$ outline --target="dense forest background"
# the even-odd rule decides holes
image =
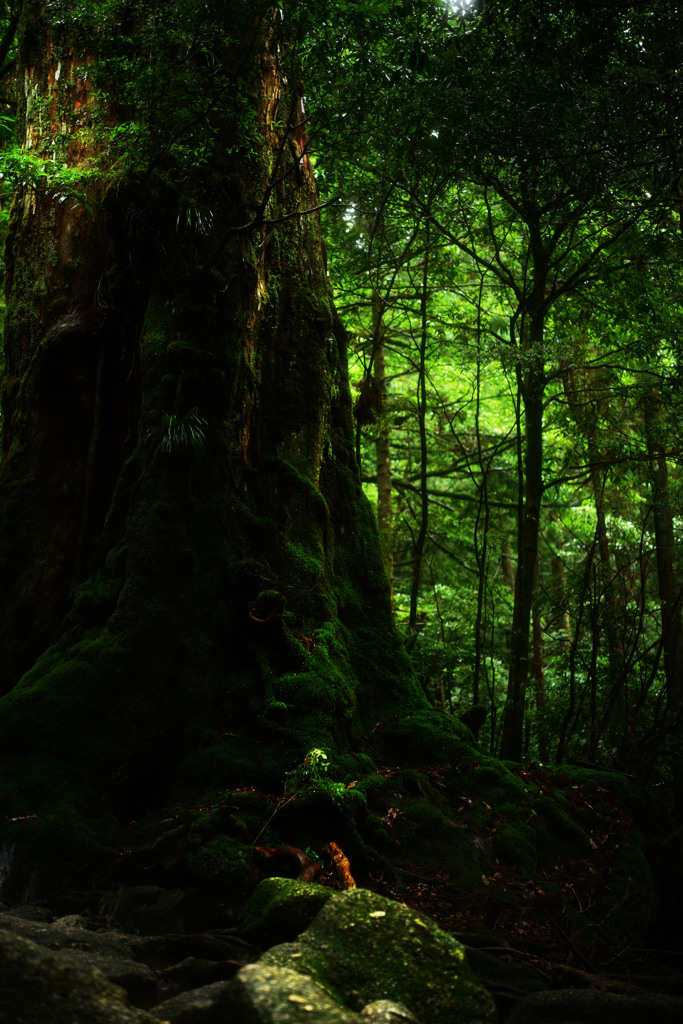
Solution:
[[[299,0],[281,8],[288,34],[287,74],[305,82],[303,102],[285,126],[283,147],[305,144],[317,177],[331,284],[350,341],[355,402],[355,450],[367,493],[376,506],[395,619],[427,697],[439,708],[466,721],[489,751],[511,759],[613,763],[647,781],[661,781],[680,764],[683,705],[683,591],[678,570],[681,539],[681,257],[683,238],[681,107],[683,36],[679,4],[535,2],[446,3],[439,0]],[[196,129],[212,72],[219,96],[230,84],[193,5],[177,0],[149,13],[168,49],[150,47],[148,63],[130,58],[125,38],[114,31],[104,47],[97,88],[144,108],[134,138],[128,126],[109,127],[108,146],[127,172],[164,146],[201,166],[214,141]],[[64,204],[84,204],[99,169],[18,148],[14,80],[18,6],[2,3],[1,232],[6,236],[15,190],[45,181]],[[121,3],[47,3],[86,36],[119,24]],[[169,81],[166,64],[189,32],[204,58],[164,96],[163,111],[174,110],[171,125],[153,111]],[[182,214],[196,233],[210,230],[211,211],[194,198]],[[206,4],[206,25],[220,7]]]
[[[44,903],[48,916],[87,912],[94,927],[187,933],[231,929],[259,881],[285,876],[330,890],[369,890],[430,915],[447,930],[482,929],[485,949],[532,958],[549,987],[594,983],[600,965],[620,964],[659,994],[659,970],[679,972],[683,801],[682,363],[683,129],[683,9],[679,3],[555,0],[0,0],[0,230],[3,265],[0,498],[0,904]],[[395,954],[380,940],[377,999],[394,964],[410,988],[432,956],[417,940],[416,970],[404,970],[412,932],[401,927]],[[515,977],[489,980],[505,1015],[529,990]],[[339,986],[340,1003],[361,1010],[354,968]],[[437,985],[452,1016],[452,961]],[[263,946],[292,936],[266,927]],[[229,959],[231,973],[258,953]]]
[[[348,4],[329,7],[302,49],[309,83],[311,143],[327,208],[325,222],[336,301],[353,339],[358,455],[368,493],[376,502],[397,620],[426,693],[455,716],[466,711],[489,749],[508,757],[609,762],[649,779],[660,760],[679,762],[683,686],[680,561],[681,180],[681,26],[679,5],[485,2],[459,11],[454,4]]]

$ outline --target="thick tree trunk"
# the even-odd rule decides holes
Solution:
[[[4,452],[0,481],[0,660],[4,697],[0,722],[6,814],[26,814],[51,801],[92,809],[96,798],[122,815],[161,803],[178,785],[199,789],[278,779],[312,745],[347,749],[378,716],[422,703],[396,636],[374,517],[362,494],[356,467],[344,335],[330,300],[312,171],[305,147],[302,101],[283,82],[281,13],[268,5],[220,37],[234,40],[232,87],[207,104],[204,121],[216,155],[199,168],[163,167],[171,146],[127,175],[102,174],[86,205],[71,205],[50,188],[26,187],[15,199],[8,253]],[[37,5],[23,5],[19,94],[28,98],[22,117],[33,152],[47,153],[79,124],[83,131],[66,155],[70,167],[96,155],[85,110],[97,102],[82,73],[96,62]],[[98,126],[124,108],[114,95]],[[244,139],[229,134],[241,123]]]

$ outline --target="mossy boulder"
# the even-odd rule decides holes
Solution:
[[[37,913],[41,917],[39,908],[17,907],[15,913],[0,913],[0,930],[8,941],[10,934],[35,945],[61,954],[61,963],[81,968],[95,968],[110,982],[124,989],[132,1001],[146,1001],[155,995],[157,990],[157,978],[153,969],[138,960],[131,937],[117,931],[97,932],[90,929],[88,920],[78,915],[70,915],[59,918],[53,922],[29,919]]]
[[[334,894],[334,890],[318,885],[287,878],[272,877],[261,880],[240,913],[239,932],[247,938],[268,945],[292,940],[308,927],[321,909]]]
[[[422,794],[412,797],[400,777],[409,773],[403,772],[396,780],[403,790],[401,797],[397,801],[400,811],[393,830],[402,850],[414,864],[448,872],[451,884],[470,892],[481,892],[486,888],[482,879],[494,872],[494,860],[487,841],[457,818],[455,812],[446,801],[424,787]]]
[[[309,1024],[362,1024],[358,1014],[345,1008],[329,994],[325,987],[309,976],[287,967],[260,962],[243,968],[233,981],[225,1004],[226,1020],[247,1021],[251,1024],[296,1024],[300,1021],[305,1021]]]
[[[440,930],[429,917],[371,892],[359,889],[333,895],[296,942],[279,945],[266,952],[259,962],[259,966],[295,970],[317,981],[344,1009],[359,1012],[370,1003],[386,999],[400,1004],[426,1024],[476,1024],[495,1021],[496,1013],[491,996],[473,979],[462,945]]]
[[[17,935],[0,930],[0,989],[2,996],[0,1007],[0,1024],[63,1024],[67,1021],[71,1024],[156,1024],[156,1019],[145,1012],[131,1007],[123,989],[113,984],[95,967],[73,962],[62,953],[47,949]]]
[[[333,1001],[323,987],[304,975],[289,969],[254,964],[244,968],[233,982],[220,982],[176,996],[155,1007],[152,1012],[157,1018],[172,1024],[219,1024],[229,1021],[252,1024],[295,1024],[303,1020],[308,1024],[420,1024],[416,1017],[401,1005],[387,1000],[380,1000],[367,1005],[359,1014],[341,1007]]]
[[[365,1006],[360,1016],[364,1024],[419,1024],[416,1017],[402,1005],[388,1000],[379,1000]]]
[[[509,865],[513,865],[521,877],[532,878],[538,874],[538,868],[537,849],[535,843],[535,833],[531,826],[523,823],[516,823],[501,821],[497,825],[494,841],[494,849],[497,858]]]
[[[212,1024],[229,1019],[221,1008],[232,985],[232,981],[222,980],[180,993],[169,998],[154,1007],[150,1011],[157,1020],[172,1024],[192,1024],[197,1021],[203,1024]]]
[[[453,763],[460,760],[465,749],[472,756],[472,736],[470,730],[459,721],[431,708],[413,706],[408,712],[385,720],[371,735],[370,744],[375,761],[391,764],[429,765]]]

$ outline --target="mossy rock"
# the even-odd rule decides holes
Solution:
[[[469,729],[458,721],[432,709],[416,708],[409,713],[386,721],[372,734],[371,741],[375,760],[388,764],[408,764],[412,766],[443,764],[458,761],[464,746],[468,747],[471,757],[472,737]]]
[[[482,752],[476,761],[472,761],[472,747],[467,752],[467,763],[463,768],[457,767],[450,773],[449,784],[454,787],[458,785],[475,803],[474,819],[478,824],[485,825],[489,824],[492,808],[499,816],[515,821],[528,818],[530,804],[539,795],[539,790],[533,783],[524,781],[511,771],[505,762],[501,762]]]
[[[321,909],[335,893],[331,889],[318,885],[287,878],[271,877],[263,880],[258,884],[240,913],[239,924],[240,931],[245,937],[265,945],[271,945],[292,940],[308,927]]]
[[[63,1024],[67,1021],[71,1024],[157,1024],[158,1019],[130,1006],[123,990],[106,979],[102,973],[94,967],[77,964],[64,958],[60,952],[46,949],[18,936],[5,931],[0,931],[0,989],[3,993],[0,1008],[0,1024]]]
[[[536,833],[532,827],[523,823],[499,822],[494,839],[494,849],[496,857],[515,868],[519,876],[523,878],[534,878],[538,872],[538,862],[536,848]]]
[[[396,827],[402,851],[417,865],[448,870],[453,884],[471,891],[481,891],[484,886],[481,876],[492,874],[494,869],[493,857],[486,841],[454,818],[446,805],[440,802],[436,804],[425,798],[400,801],[401,813],[397,820]]]
[[[605,883],[596,894],[589,924],[584,925],[584,942],[590,937],[593,945],[602,949],[607,954],[614,949],[630,947],[634,942],[641,942],[656,919],[659,909],[660,901],[655,885],[652,869],[645,852],[647,841],[638,829],[634,829],[626,841],[621,842],[609,876],[605,878]]]
[[[588,856],[592,850],[589,837],[572,816],[567,803],[559,793],[554,799],[545,795],[534,801],[533,808],[536,818],[535,822],[541,858],[551,863],[561,859]]]
[[[400,1004],[387,1000],[378,1000],[365,1006],[361,1014],[361,1020],[366,1024],[420,1024],[417,1018],[406,1008]]]
[[[220,1000],[220,1009],[225,1011],[225,1020],[243,1021],[255,1024],[297,1024],[300,1020],[309,1024],[363,1024],[360,1015],[341,1006],[324,987],[309,976],[287,967],[260,962],[244,967],[234,979],[224,1000]]]
[[[223,894],[238,901],[245,898],[254,883],[255,873],[251,858],[251,848],[227,836],[222,835],[215,837],[189,854],[187,859],[188,867],[196,878],[218,884]]]
[[[471,766],[462,787],[474,801],[473,824],[485,827],[491,824],[492,812],[498,820],[494,842],[496,855],[508,864],[515,867],[520,878],[533,878],[538,872],[539,866],[550,865],[566,860],[588,856],[591,851],[590,839],[580,819],[580,815],[572,806],[562,790],[543,791],[535,781],[524,773],[511,770],[514,766],[482,756],[481,761]]]
[[[260,965],[293,969],[314,979],[344,1008],[358,1012],[374,1001],[386,999],[399,1003],[420,1020],[432,1024],[481,1024],[496,1021],[496,1011],[491,997],[474,979],[466,961],[464,947],[438,928],[429,917],[371,892],[359,889],[333,895],[296,943],[288,943],[274,947],[261,958]]]

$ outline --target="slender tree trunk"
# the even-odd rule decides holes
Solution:
[[[543,762],[547,762],[549,758],[546,717],[546,701],[543,650],[543,626],[539,602],[535,601],[532,617],[532,664],[531,671],[532,675],[536,721],[536,733],[539,757]],[[540,588],[540,571],[539,560],[537,556],[534,593],[538,595]]]
[[[426,359],[428,336],[428,296],[430,223],[427,219],[426,229],[425,253],[423,267],[420,298],[420,334],[417,391],[417,413],[420,448],[420,494],[419,525],[413,548],[413,563],[411,581],[409,615],[406,644],[406,649],[410,652],[413,648],[419,632],[418,615],[418,606],[424,554],[429,525],[428,464],[426,374]]]
[[[500,752],[503,759],[519,760],[522,755],[526,690],[529,674],[530,639],[535,568],[537,555],[543,487],[543,400],[545,381],[542,358],[538,355],[542,350],[544,323],[542,309],[538,309],[531,319],[528,342],[529,364],[522,375],[521,384],[524,418],[523,491],[518,520],[518,557],[510,650],[510,664]]]
[[[387,405],[386,350],[385,345],[385,326],[383,320],[381,302],[377,296],[373,300],[373,333],[374,373],[381,396],[381,409],[377,423],[377,431],[375,444],[377,475],[377,511],[379,532],[384,562],[390,585],[392,608],[393,604],[394,565],[393,544],[393,511],[391,445],[391,428]]]
[[[477,600],[474,637],[475,649],[472,690],[472,699],[475,706],[480,700],[480,684],[483,673],[486,646],[484,639],[486,595],[488,580],[489,540],[490,521],[489,484],[489,473],[492,457],[485,459],[482,450],[481,423],[481,365],[480,354],[478,350],[476,372],[475,430],[477,446],[477,458],[480,476],[477,485],[478,496],[473,539],[474,555],[477,568]],[[482,307],[483,281],[480,286],[478,308],[478,318]],[[478,338],[482,325],[478,322]]]
[[[569,653],[571,646],[571,619],[567,601],[567,567],[564,552],[561,550],[556,553],[553,562],[554,589],[558,596],[556,603],[560,613],[555,619],[555,626],[559,618],[560,626],[560,638],[558,642],[559,653],[565,655]]]
[[[480,684],[485,672],[486,645],[484,635],[486,616],[486,602],[488,578],[490,515],[489,488],[489,472],[492,460],[492,455],[485,459],[482,448],[481,423],[481,351],[484,280],[483,274],[480,279],[477,306],[477,349],[476,372],[475,429],[479,475],[477,483],[477,510],[475,518],[473,541],[474,553],[477,570],[477,600],[474,635],[475,655],[474,660],[472,690],[472,701],[476,706],[480,701]]]
[[[625,676],[622,605],[617,589],[617,577],[613,568],[607,529],[604,495],[605,477],[594,466],[590,471],[595,504],[598,559],[596,570],[597,589],[596,600],[601,605],[601,614],[594,620],[593,645],[596,656],[600,645],[600,636],[603,631],[606,638],[609,669],[605,701],[600,708],[612,708],[623,685]],[[595,758],[599,741],[605,726],[605,715],[600,713],[597,704],[595,671],[592,675],[591,725],[584,749],[584,754],[590,761]]]
[[[480,684],[483,673],[486,647],[484,640],[486,592],[488,580],[487,574],[488,558],[488,544],[490,521],[490,507],[488,501],[488,469],[482,466],[482,476],[479,491],[474,538],[475,558],[477,566],[477,600],[474,637],[475,649],[472,689],[472,702],[477,705],[480,700]]]
[[[601,588],[605,608],[604,623],[610,667],[610,677],[616,681],[623,672],[624,651],[623,636],[620,626],[623,609],[616,587],[616,574],[613,565],[607,528],[605,495],[606,474],[601,474],[594,466],[591,470],[591,480],[596,514]]]

